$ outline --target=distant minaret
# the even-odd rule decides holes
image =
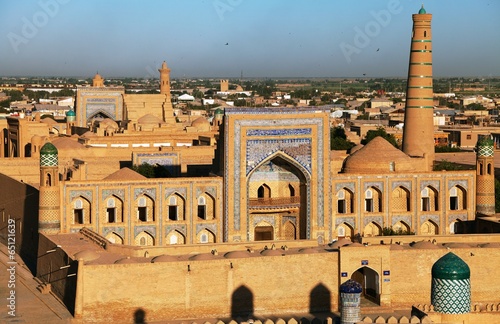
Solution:
[[[58,163],[58,149],[51,143],[49,142],[44,144],[40,150],[40,177],[39,200],[39,232],[46,234],[56,234],[60,232],[60,216],[59,212],[60,208]]]
[[[158,70],[160,73],[160,93],[162,94],[166,94],[169,98],[170,96],[170,71],[171,71],[167,66],[166,62],[164,61],[161,68]]]
[[[410,58],[407,87],[403,139],[403,152],[412,157],[425,157],[426,170],[431,172],[435,155],[434,150],[433,102],[432,55],[431,14],[427,14],[423,5],[418,14],[412,15],[413,21],[413,27]]]
[[[163,61],[161,68],[157,70],[160,72],[160,94],[165,95],[164,101],[162,105],[163,121],[172,126],[176,126],[176,120],[174,114],[173,107],[171,102],[170,83],[170,70],[167,66],[167,62]]]
[[[476,165],[477,169],[476,176],[476,212],[481,214],[488,215],[495,214],[495,188],[494,165],[494,144],[492,139],[488,136],[483,136],[478,139],[476,150]]]
[[[96,74],[93,79],[93,87],[104,87],[104,79],[98,74],[100,73],[96,73]]]

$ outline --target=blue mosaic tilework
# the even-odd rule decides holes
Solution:
[[[449,189],[453,187],[454,186],[460,186],[466,190],[468,189],[468,181],[466,180],[448,180],[448,187]]]
[[[282,225],[283,225],[288,221],[289,221],[296,226],[297,226],[296,219],[298,218],[294,216],[283,216],[282,219]]]
[[[429,220],[433,221],[436,225],[440,226],[440,219],[438,215],[420,215],[420,224],[422,224],[426,221]]]
[[[440,181],[438,180],[425,180],[420,182],[420,191],[422,191],[425,187],[429,186],[433,188],[439,192],[440,190]]]
[[[201,231],[205,229],[209,230],[210,231],[216,236],[217,236],[217,224],[196,224],[196,234],[197,234]]]
[[[124,201],[125,193],[123,189],[104,189],[106,190],[102,190],[102,195],[101,193],[102,199],[103,201],[109,197],[113,195],[119,198],[123,201]]]
[[[70,201],[71,201],[75,198],[80,196],[85,198],[86,199],[91,203],[92,203],[92,191],[90,190],[78,190],[74,191],[70,191]]]
[[[121,236],[122,239],[124,239],[125,231],[124,227],[111,227],[105,226],[107,227],[103,227],[102,232],[102,236],[106,237],[105,236],[112,232],[114,232],[120,236]]]
[[[281,139],[247,140],[247,147],[246,156],[247,162],[246,173],[247,175],[261,162],[275,153],[279,151],[283,152],[292,157],[304,167],[310,173],[312,172],[311,167],[311,139],[307,138],[301,138],[299,139]]]
[[[134,239],[139,233],[143,232],[147,232],[151,235],[156,239],[156,226],[135,226],[134,229]]]
[[[402,187],[406,189],[411,193],[412,191],[412,182],[410,181],[395,181],[393,182],[392,183],[392,190],[396,189],[398,187]]]
[[[156,188],[135,188],[134,191],[134,200],[136,200],[137,199],[139,195],[147,195],[156,202]]]
[[[384,223],[383,218],[382,216],[367,216],[369,217],[364,217],[363,222],[364,220],[364,226],[368,225],[369,223],[373,222],[380,226],[380,227],[384,227]]]
[[[295,129],[255,129],[247,130],[246,135],[249,136],[286,136],[305,135],[309,135],[313,132],[311,128],[297,128]]]
[[[185,200],[187,196],[186,188],[185,187],[181,187],[175,188],[170,187],[165,189],[165,199],[172,195],[172,194],[176,193],[178,194]],[[168,205],[168,202],[167,203]]]
[[[412,226],[412,220],[411,216],[392,216],[391,221],[392,219],[391,225],[394,226],[397,222],[401,221],[405,223],[411,228]]]
[[[339,226],[340,224],[344,223],[348,224],[354,229],[356,228],[355,223],[355,217],[336,217],[335,222],[335,227]]]
[[[470,286],[470,279],[458,279],[452,280],[446,279],[432,278],[431,302],[436,312],[447,314],[464,314],[470,312],[471,297]]]
[[[184,224],[172,224],[174,225],[169,225],[165,227],[165,236],[166,236],[171,232],[176,230],[182,234],[186,237],[187,235],[186,225]]]

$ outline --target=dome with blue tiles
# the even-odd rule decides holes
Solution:
[[[75,117],[76,115],[75,111],[71,110],[70,110],[66,112],[66,116],[69,117]]]
[[[362,285],[357,282],[351,279],[350,279],[341,285],[340,286],[340,292],[343,293],[361,293],[362,291]]]
[[[40,150],[40,166],[57,166],[58,164],[58,150],[52,143],[48,142],[44,144]]]
[[[418,13],[421,14],[426,14],[426,10],[424,8],[423,3],[422,6]]]
[[[432,278],[447,279],[453,280],[456,279],[470,279],[470,271],[469,267],[463,260],[453,253],[449,252],[438,260],[432,267]]]

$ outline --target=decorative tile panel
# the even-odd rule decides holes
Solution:
[[[246,135],[249,136],[288,136],[293,135],[291,136],[304,135],[311,135],[313,129],[309,128],[297,128],[295,129],[255,129],[247,130]]]
[[[199,234],[199,232],[205,229],[209,230],[210,231],[216,236],[217,236],[217,224],[196,224],[196,234]]]
[[[70,201],[71,201],[77,197],[81,196],[88,200],[91,204],[92,202],[92,191],[90,190],[76,190],[74,191],[70,191]]]
[[[384,192],[383,188],[384,188],[383,182],[381,181],[379,182],[365,182],[364,184],[364,188],[363,192],[365,192],[368,188],[372,187],[376,188],[381,192],[383,193]]]
[[[440,190],[440,183],[442,183],[438,180],[425,180],[420,182],[420,191],[421,191],[428,186],[432,187],[437,190],[438,194]]]
[[[412,191],[412,182],[410,181],[396,181],[392,182],[392,191],[398,187],[402,187],[406,189],[411,193]]]
[[[436,225],[440,226],[440,217],[437,215],[420,215],[420,224],[423,224],[425,221],[430,220],[436,224]]]
[[[156,240],[156,226],[135,226],[134,229],[134,239],[139,233],[143,232],[147,232],[153,236]]]
[[[106,237],[105,236],[112,232],[114,232],[119,235],[120,235],[123,240],[125,233],[125,228],[123,227],[107,227],[107,226],[102,228],[102,236]]]
[[[289,221],[296,226],[297,226],[297,217],[295,216],[283,216],[282,219],[282,225],[283,225],[288,221]]]
[[[156,188],[135,188],[134,191],[134,200],[135,200],[141,195],[147,195],[153,199],[155,202],[156,200]]]
[[[165,191],[165,199],[169,197],[171,195],[175,193],[177,193],[185,199],[186,199],[187,195],[187,191],[185,187],[179,187],[177,188],[166,188]]]
[[[355,227],[356,222],[355,221],[355,217],[337,217],[335,221],[335,227],[336,227],[343,223],[349,224],[353,229],[356,229],[356,225]]]
[[[394,226],[397,222],[401,221],[405,223],[411,228],[412,226],[412,220],[411,216],[392,216],[391,221],[391,226]]]
[[[165,236],[167,236],[170,232],[175,231],[177,231],[184,235],[186,238],[187,236],[187,232],[186,225],[184,224],[176,224],[172,225],[169,225],[165,227]]]
[[[125,192],[123,189],[105,189],[103,190],[102,191],[102,195],[101,193],[102,199],[103,201],[107,199],[109,197],[113,195],[119,198],[124,202]]]
[[[355,191],[356,186],[355,182],[344,182],[340,183],[336,183],[335,186],[335,191],[334,195],[338,195],[337,194],[340,190],[344,188],[348,189],[353,193],[355,193],[356,189]]]
[[[363,218],[363,222],[364,226],[368,225],[369,223],[373,222],[377,224],[381,227],[384,227],[384,223],[383,218],[382,216],[368,216]]]
[[[455,186],[460,186],[466,190],[468,190],[468,181],[466,180],[448,180],[448,187],[449,189]]]

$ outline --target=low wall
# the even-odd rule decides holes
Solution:
[[[145,311],[148,321],[194,318],[223,318],[253,315],[262,316],[276,314],[299,313],[330,312],[338,309],[338,252],[325,253],[297,254],[282,256],[264,256],[244,258],[197,261],[100,265],[84,265],[80,270],[79,283],[83,286],[77,290],[82,292],[81,303],[81,314],[74,314],[78,317],[115,322],[130,321],[138,310]]]

